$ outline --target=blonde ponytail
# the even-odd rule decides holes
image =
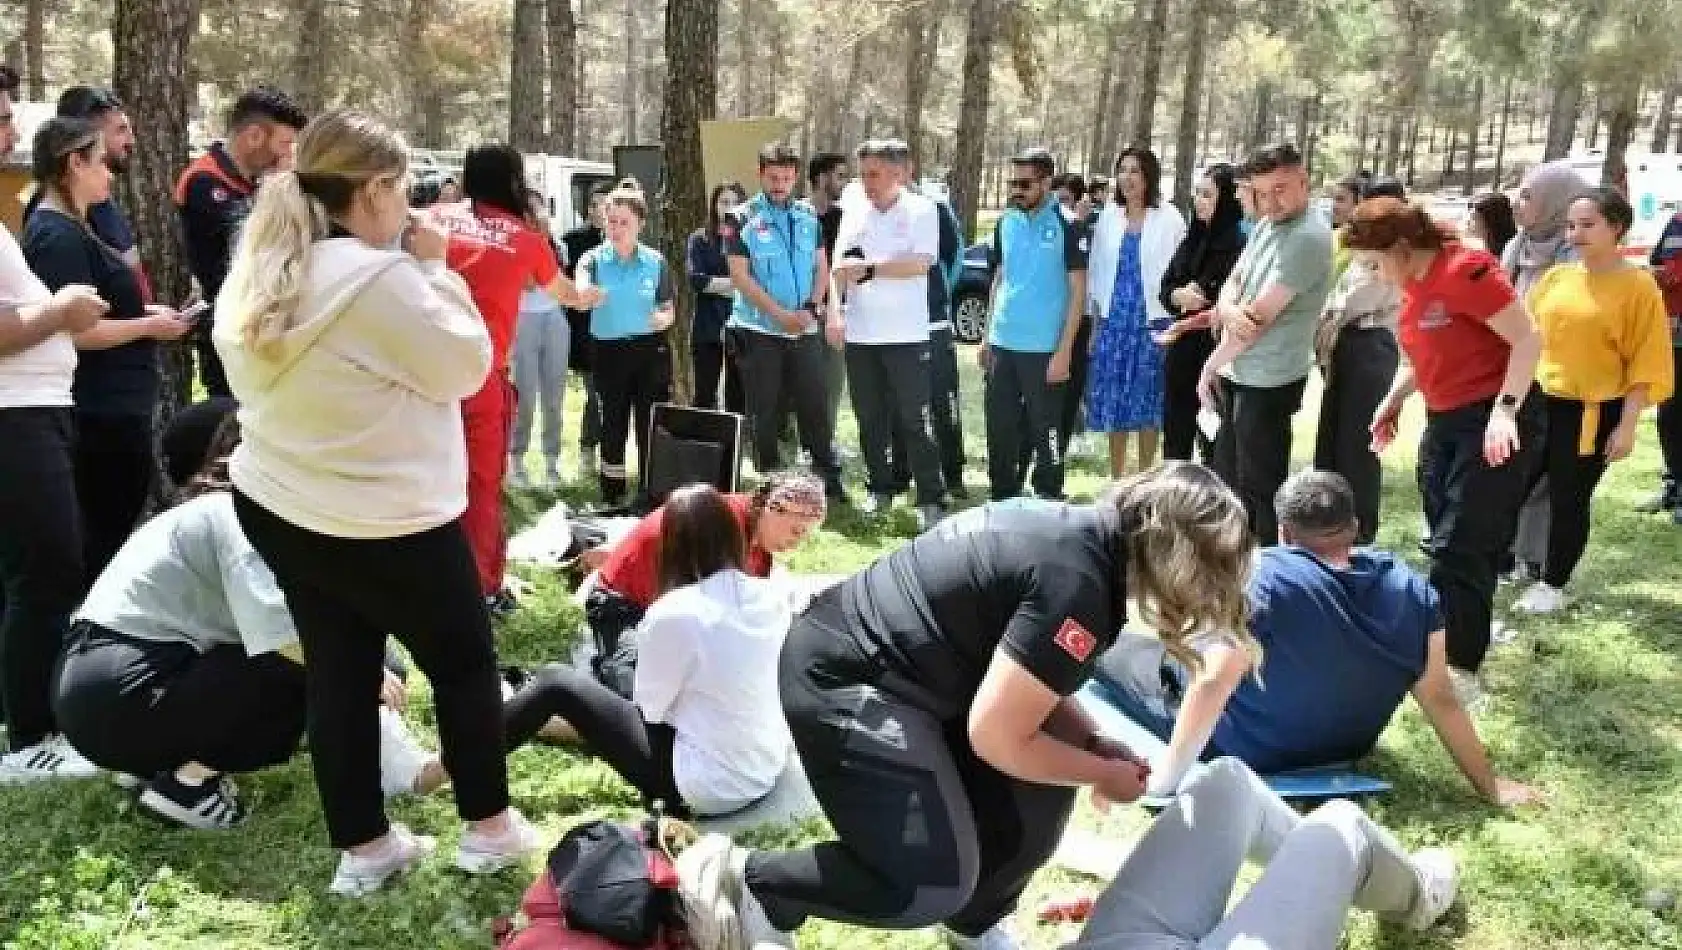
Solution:
[[[265,180],[240,237],[225,284],[218,300],[219,311],[238,328],[244,347],[258,359],[272,358],[283,335],[291,328],[303,292],[306,260],[312,243],[327,233],[327,216],[317,200],[304,193],[297,173],[288,170]]]

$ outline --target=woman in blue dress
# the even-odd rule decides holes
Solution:
[[[1091,431],[1108,433],[1112,476],[1119,478],[1131,471],[1145,471],[1156,464],[1163,409],[1163,355],[1156,338],[1174,322],[1159,298],[1163,277],[1187,229],[1183,217],[1173,205],[1162,202],[1160,162],[1150,149],[1135,147],[1122,151],[1115,169],[1115,200],[1102,210],[1092,240],[1087,292],[1101,321],[1094,337],[1087,393],[1087,426]],[[1128,468],[1128,442],[1137,443],[1135,468]]]

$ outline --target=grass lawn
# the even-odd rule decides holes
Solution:
[[[1507,815],[1478,802],[1411,704],[1406,706],[1366,767],[1396,783],[1396,792],[1371,807],[1410,846],[1447,845],[1465,864],[1464,904],[1429,935],[1404,934],[1354,914],[1345,944],[1353,950],[1680,947],[1682,927],[1643,908],[1645,891],[1682,884],[1682,670],[1682,562],[1676,557],[1682,529],[1628,511],[1655,483],[1656,449],[1650,428],[1634,459],[1617,467],[1599,493],[1594,539],[1575,585],[1583,603],[1557,620],[1523,623],[1517,643],[1493,652],[1488,668],[1492,699],[1477,719],[1501,769],[1547,790],[1548,809]],[[154,948],[484,948],[492,918],[510,912],[538,865],[486,881],[445,871],[441,858],[386,892],[357,903],[325,894],[336,856],[326,845],[306,756],[295,763],[242,781],[256,814],[246,829],[221,836],[168,829],[137,812],[129,797],[106,781],[0,791],[0,945],[4,950]],[[509,760],[515,801],[553,835],[585,817],[627,814],[636,799],[606,768],[581,755],[531,748]],[[795,570],[841,572],[860,567],[912,534],[911,512],[901,506],[881,525],[866,524],[846,510],[789,561]],[[538,592],[502,630],[499,643],[507,662],[538,663],[565,655],[578,618],[559,580],[533,575]],[[1413,553],[1420,522],[1409,446],[1400,446],[1389,462],[1383,545]],[[802,948],[939,947],[934,934],[877,934],[814,922],[799,937]],[[449,797],[395,806],[392,815],[451,844],[458,829]],[[972,487],[983,484],[979,381],[965,352]],[[1083,807],[1078,822],[1130,838],[1143,823],[1130,809],[1102,819]],[[1099,460],[1077,461],[1071,492],[1088,496],[1100,486]],[[530,521],[551,497],[530,494],[509,500],[514,521]],[[820,831],[812,827],[763,831],[757,842],[795,841]],[[421,683],[410,715],[431,735],[430,703]],[[1068,927],[1038,929],[1035,946],[1054,947],[1074,934]],[[1023,906],[1069,879],[1049,871],[1042,874]],[[1312,443],[1312,405],[1298,418],[1298,456]],[[577,396],[567,432],[576,434]]]

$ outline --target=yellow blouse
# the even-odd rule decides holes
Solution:
[[[1539,280],[1529,295],[1528,306],[1544,343],[1536,375],[1543,390],[1553,396],[1581,401],[1586,405],[1578,443],[1580,454],[1592,455],[1599,423],[1598,404],[1626,396],[1634,387],[1646,385],[1649,404],[1662,403],[1674,390],[1674,368],[1667,313],[1656,281],[1646,270],[1633,266],[1592,274],[1580,262],[1555,266]]]

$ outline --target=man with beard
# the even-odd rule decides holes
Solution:
[[[99,127],[104,141],[106,164],[114,176],[126,175],[132,161],[135,139],[132,125],[123,105],[110,90],[88,86],[74,86],[64,90],[57,103],[56,112],[59,117],[86,119]],[[134,235],[126,216],[114,197],[89,207],[88,220],[95,234],[138,273],[147,299],[151,297],[149,281],[141,266]],[[41,199],[38,190],[29,200],[24,215],[27,219]]]
[[[237,232],[250,210],[259,179],[273,170],[290,166],[296,138],[309,119],[284,91],[261,85],[239,96],[228,117],[228,138],[214,143],[186,167],[177,182],[174,199],[181,221],[189,264],[206,300],[214,304],[228,271]],[[199,359],[199,376],[209,396],[231,396],[220,360],[211,343],[214,311],[195,328],[194,343]]]

